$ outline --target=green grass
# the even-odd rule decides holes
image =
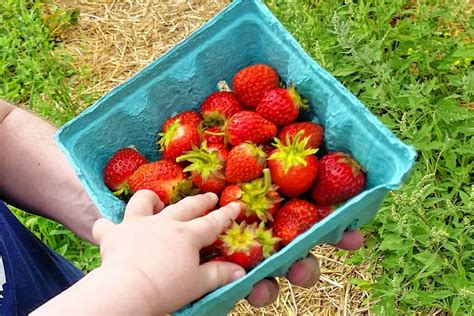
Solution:
[[[350,280],[353,284],[372,293],[370,300],[376,301],[373,311],[382,315],[425,313],[439,309],[454,315],[473,314],[474,294],[473,210],[474,206],[473,166],[474,148],[474,67],[471,59],[474,55],[474,18],[467,13],[466,1],[445,1],[419,0],[410,5],[411,1],[392,0],[336,1],[312,0],[287,1],[267,0],[267,4],[310,55],[335,76],[349,89],[402,140],[416,147],[419,156],[410,178],[402,188],[388,196],[376,218],[363,228],[368,237],[365,249],[354,254],[348,261],[353,264],[368,263],[376,279],[373,284],[357,279]],[[79,95],[82,88],[75,83],[86,71],[72,67],[70,57],[61,52],[61,32],[76,21],[77,13],[54,10],[38,1],[7,1],[0,4],[0,97],[29,105],[32,110],[60,125],[82,110],[77,104],[89,104],[95,96],[84,96],[79,100],[72,100],[71,95]],[[49,244],[86,271],[98,264],[97,249],[79,240],[58,224],[16,212],[23,222]],[[46,13],[50,18],[42,18]]]
[[[387,197],[376,219],[363,228],[370,237],[365,250],[357,253],[350,259],[350,263],[369,263],[377,278],[373,285],[361,280],[351,280],[355,284],[372,292],[371,300],[379,301],[373,310],[381,314],[411,314],[417,312],[424,314],[435,308],[461,315],[473,314],[474,294],[473,212],[474,204],[473,168],[474,146],[474,115],[473,111],[474,73],[473,17],[466,13],[465,1],[417,1],[416,5],[407,5],[408,1],[267,1],[270,7],[310,54],[324,67],[331,72],[347,87],[402,140],[415,146],[419,155],[410,179],[401,189]]]

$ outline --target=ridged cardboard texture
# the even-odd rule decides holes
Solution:
[[[194,303],[178,311],[175,315],[225,315],[239,299],[245,297],[257,281],[269,276],[284,275],[293,262],[303,257],[317,244],[338,242],[345,230],[359,227],[374,217],[384,197],[390,190],[398,187],[407,176],[417,155],[414,150],[400,141],[345,88],[331,75],[310,58],[260,0],[239,0],[232,3],[218,15],[174,48],[100,99],[92,106],[60,128],[56,136],[56,140],[69,159],[74,169],[103,216],[115,222],[121,221],[126,204],[111,194],[102,181],[102,171],[106,162],[114,152],[123,147],[133,145],[150,160],[158,160],[160,155],[156,145],[157,134],[163,122],[172,115],[183,110],[197,109],[208,94],[216,90],[217,81],[224,80],[230,83],[233,76],[239,69],[254,63],[266,63],[275,68],[285,82],[293,81],[301,95],[310,101],[311,110],[307,118],[321,123],[325,129],[325,151],[339,150],[350,152],[368,172],[366,188],[362,193],[345,203],[327,217],[280,251],[260,264],[243,278],[211,293]]]

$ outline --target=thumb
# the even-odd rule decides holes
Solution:
[[[200,284],[202,287],[203,295],[234,281],[242,277],[246,274],[245,270],[240,266],[236,264],[228,262],[212,261],[204,264],[200,266],[201,272],[201,280]]]

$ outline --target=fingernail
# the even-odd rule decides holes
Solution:
[[[227,203],[227,207],[228,207],[234,210],[235,211],[240,211],[240,207],[241,208],[239,203],[237,202],[232,202],[228,204]]]
[[[233,281],[237,280],[241,278],[245,275],[245,271],[243,270],[237,270],[233,272],[232,277],[232,281]]]

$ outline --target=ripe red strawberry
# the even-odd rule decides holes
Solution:
[[[259,177],[262,173],[265,165],[266,157],[262,149],[257,145],[250,143],[244,143],[232,148],[227,159],[227,164],[225,172],[225,179],[229,182],[233,183],[250,181]]]
[[[303,131],[302,138],[310,137],[309,138],[306,148],[319,148],[323,142],[324,130],[319,124],[311,122],[298,122],[283,127],[278,134],[278,138],[286,145],[287,134],[289,136],[289,140],[293,140],[298,132]]]
[[[202,133],[202,138],[209,144],[225,144],[224,128],[221,126],[213,126],[206,128]]]
[[[222,244],[223,244],[222,240],[218,239],[213,243],[205,247],[201,248],[200,253],[200,258],[205,260],[209,260],[208,259],[216,256],[220,256],[222,252]]]
[[[192,195],[197,193],[192,187],[192,181],[187,178],[181,166],[174,162],[166,160],[161,160],[142,165],[130,176],[128,182],[132,193],[134,193],[141,189],[148,189],[154,191],[165,205],[172,204],[189,195]]]
[[[103,171],[103,180],[106,185],[116,196],[125,195],[125,196],[129,194],[129,186],[127,181],[136,169],[148,161],[134,148],[122,148],[113,154],[106,164],[106,165]]]
[[[256,111],[258,113],[262,116],[278,126],[284,126],[289,124],[295,120],[299,115],[299,109],[308,109],[307,100],[302,99],[292,83],[289,88],[290,89],[277,88],[267,91],[258,104]]]
[[[219,91],[212,93],[206,98],[201,106],[201,113],[207,126],[224,125],[225,121],[229,118],[234,114],[238,112],[244,110],[239,100],[236,95],[232,92],[228,91]]]
[[[278,87],[279,79],[277,72],[270,66],[262,64],[255,64],[242,69],[233,77],[233,85],[234,91],[243,104],[251,108],[256,108],[260,100],[267,91]]]
[[[295,198],[284,205],[278,212],[273,223],[273,234],[282,240],[280,242],[282,246],[286,245],[296,238],[296,237],[304,232],[321,219],[317,206],[305,200]]]
[[[261,222],[258,227],[257,230],[257,238],[260,242],[262,245],[263,255],[264,259],[270,256],[279,250],[279,246],[280,238],[276,237],[275,236],[272,228],[266,228],[264,222]]]
[[[279,139],[275,139],[277,149],[275,149],[267,161],[271,174],[273,183],[279,187],[279,192],[290,197],[295,197],[308,191],[311,187],[317,175],[318,169],[318,160],[314,154],[318,150],[312,148],[306,149],[308,138],[301,140],[302,131],[291,141],[287,139],[287,145],[284,145]]]
[[[195,147],[194,149],[180,156],[176,160],[177,163],[187,161],[191,163],[183,170],[186,172],[191,172],[191,178],[195,186],[199,188],[202,193],[209,192],[213,192],[219,195],[226,185],[224,174],[225,162],[228,154],[226,149],[221,145],[214,144],[214,147],[208,147],[205,141],[203,142],[200,148]]]
[[[220,196],[219,201],[221,207],[222,207],[228,204],[233,201],[240,201],[243,192],[239,185],[235,184],[230,184],[225,187]],[[242,202],[241,207],[244,206]]]
[[[350,155],[342,152],[333,152],[324,156],[320,162],[320,170],[311,192],[311,196],[318,205],[334,205],[344,201],[358,194],[363,190],[365,183],[365,171],[358,162],[353,159]]]
[[[277,131],[276,125],[260,116],[258,113],[251,111],[242,111],[235,114],[228,120],[225,131],[227,140],[232,146],[236,146],[244,142],[249,141],[256,144],[264,142],[271,139],[276,135]]]
[[[206,210],[199,216],[201,217],[206,215],[216,210],[216,208],[212,208],[207,210]]]
[[[321,218],[322,219],[328,216],[334,209],[334,207],[330,206],[317,206],[319,214]]]
[[[168,126],[165,132],[159,133],[160,139],[158,142],[159,147],[162,152],[162,158],[168,160],[175,161],[176,158],[181,155],[185,152],[192,150],[193,146],[199,146],[201,141],[200,136],[198,130],[195,126],[188,124],[184,124],[180,123],[180,120],[176,120]]]
[[[277,187],[271,184],[271,179],[269,170],[265,169],[263,178],[256,179],[250,182],[239,184],[241,185],[228,185],[221,194],[220,201],[220,207],[224,206],[234,201],[240,202],[241,208],[241,212],[235,221],[239,223],[245,220],[248,223],[252,223],[259,220],[265,222],[273,219],[282,199],[276,191]]]
[[[240,223],[240,225],[235,222],[233,224],[220,238],[223,242],[222,247],[222,255],[226,260],[237,264],[248,270],[253,267],[263,260],[263,248],[258,239],[256,233],[256,224],[254,224],[247,226],[245,222]]]
[[[191,111],[186,111],[177,114],[165,121],[162,126],[162,131],[165,132],[170,125],[177,120],[179,120],[181,124],[189,124],[196,127],[201,123],[202,119],[202,118],[198,113]]]

